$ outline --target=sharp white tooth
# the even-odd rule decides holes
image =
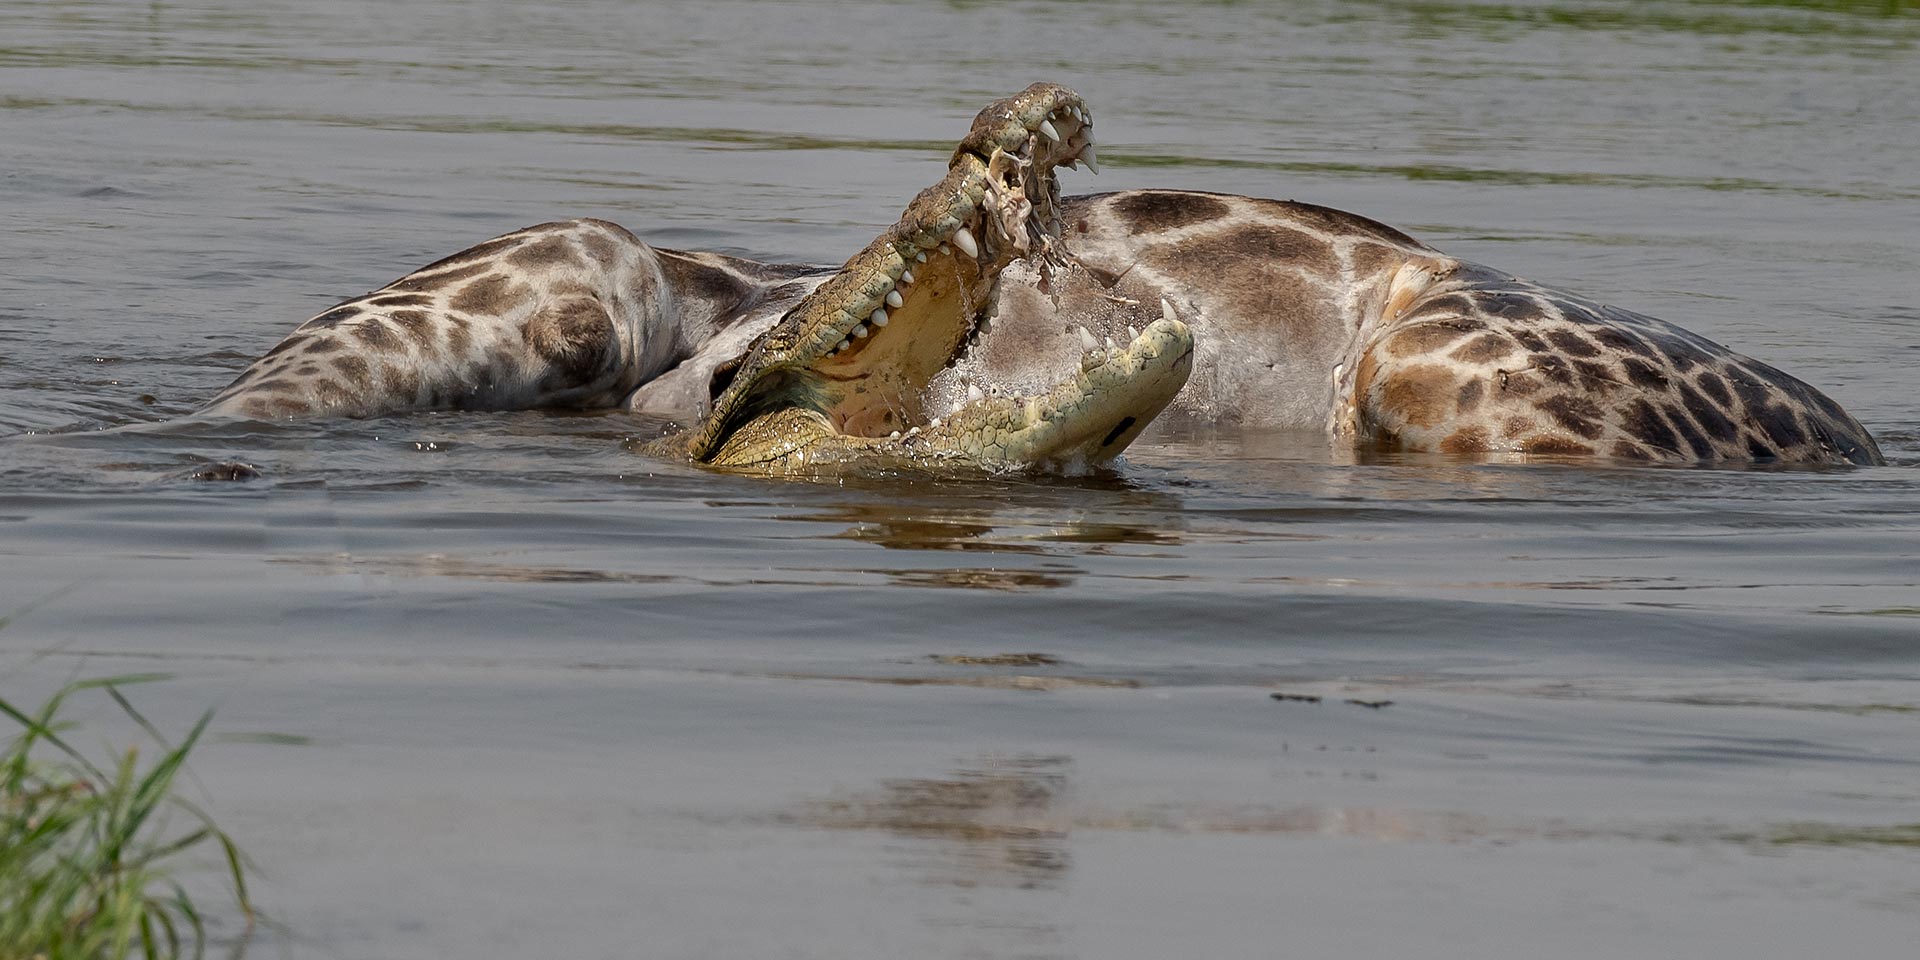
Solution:
[[[901,432],[897,430],[890,432],[888,439],[900,439],[902,436]]]
[[[884,308],[878,308],[870,315],[868,323],[877,328],[887,326],[889,318]]]
[[[939,246],[939,252],[943,255],[951,255],[951,247],[947,244],[944,243]]]
[[[1093,174],[1098,175],[1100,171],[1094,146],[1090,141],[1080,151],[1079,158]]]
[[[1030,422],[1040,420],[1040,408],[1037,398],[1028,398],[1023,405],[1023,412],[1026,420]]]
[[[975,239],[967,228],[962,225],[953,235],[952,242],[969,257],[977,258],[979,254],[979,249]]]
[[[864,338],[868,336],[869,330],[865,323],[855,325],[851,334],[855,338]]]
[[[1163,319],[1172,322],[1178,321],[1178,317],[1171,303],[1167,299],[1163,298],[1161,303],[1163,312]]]
[[[938,428],[942,426],[943,422],[942,418],[935,418],[930,421],[929,427]]]
[[[992,322],[991,318],[982,316],[977,325],[977,329],[980,334],[988,334],[992,332]]]
[[[1061,138],[1059,134],[1050,121],[1043,119],[1038,127],[1039,132],[1046,137],[1049,141],[1058,142]]]
[[[976,402],[985,399],[985,394],[978,385],[972,384],[968,384],[968,402]]]
[[[915,256],[916,261],[924,263],[926,261],[927,257],[924,251],[916,251]]]
[[[1084,124],[1087,118],[1087,114],[1078,106],[1071,106],[1070,109],[1076,120]]]
[[[889,291],[885,299],[888,306],[895,308],[903,306],[904,301],[897,289]]]
[[[912,284],[914,281],[914,277],[911,270],[904,270],[900,282],[903,284]]]
[[[1116,351],[1119,349],[1111,337],[1106,337],[1104,340],[1104,345],[1107,351],[1111,352]]]
[[[1075,330],[1079,343],[1083,352],[1091,352],[1098,348],[1099,344],[1092,334],[1083,326],[1076,325]]]
[[[1332,370],[1332,379],[1337,382],[1340,378],[1344,369],[1344,364],[1335,364]]]
[[[843,340],[837,345],[836,350],[844,351],[850,348],[852,340],[843,338]]]
[[[917,425],[909,428],[906,434],[909,437],[918,435],[920,433],[920,429]]]
[[[1136,327],[1129,325],[1127,329],[1130,340],[1137,340],[1140,336],[1140,332]]]

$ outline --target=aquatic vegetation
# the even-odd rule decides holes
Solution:
[[[0,711],[22,729],[0,752],[0,960],[203,956],[209,940],[205,914],[178,879],[191,853],[210,847],[222,857],[235,902],[250,932],[254,919],[239,849],[205,812],[179,794],[175,782],[212,716],[205,713],[177,745],[173,745],[121,694],[120,687],[158,677],[138,674],[69,683],[32,713],[0,698]],[[96,691],[112,699],[159,747],[157,758],[145,762],[137,745],[98,765],[62,736],[72,726],[59,718],[73,696]],[[184,831],[169,823],[187,820]]]

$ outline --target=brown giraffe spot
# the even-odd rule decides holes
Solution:
[[[1110,204],[1112,212],[1128,226],[1130,233],[1135,235],[1173,229],[1223,218],[1231,211],[1227,204],[1211,196],[1167,192],[1148,191],[1124,196]]]
[[[1509,439],[1517,438],[1533,431],[1537,425],[1532,418],[1515,415],[1507,418],[1502,427],[1502,435]]]
[[[453,357],[464,357],[469,349],[471,342],[469,323],[463,317],[449,316],[444,318],[448,350]]]
[[[354,394],[338,381],[327,379],[314,382],[311,386],[313,394],[318,401],[324,405],[337,408],[348,404],[354,400]]]
[[[1595,451],[1591,447],[1565,438],[1548,435],[1540,435],[1524,439],[1520,445],[1523,451],[1530,454],[1545,455],[1590,455]]]
[[[255,382],[249,389],[257,391],[287,391],[297,389],[299,385],[292,381],[276,376]]]
[[[1637,357],[1628,357],[1621,360],[1621,366],[1630,382],[1635,386],[1647,389],[1666,391],[1670,384],[1668,376],[1662,368]]]
[[[1664,408],[1668,420],[1697,459],[1711,459],[1715,452],[1714,445],[1680,406],[1669,404]]]
[[[1474,298],[1478,306],[1482,311],[1502,319],[1527,322],[1544,320],[1548,317],[1540,304],[1532,297],[1513,293],[1477,293]]]
[[[1677,453],[1681,452],[1681,441],[1671,425],[1645,398],[1638,398],[1624,407],[1622,413],[1622,429],[1638,440],[1653,447]]]
[[[1782,450],[1792,449],[1807,442],[1807,434],[1792,409],[1784,405],[1776,404],[1748,412],[1750,416],[1769,441]]]
[[[389,314],[389,319],[412,339],[415,343],[424,348],[432,348],[436,343],[437,326],[432,315],[425,311],[417,310],[399,310]]]
[[[1572,366],[1579,378],[1581,388],[1591,393],[1607,395],[1621,385],[1611,369],[1607,365],[1588,360],[1572,360]]]
[[[1599,347],[1575,330],[1564,328],[1547,330],[1546,335],[1561,351],[1572,357],[1587,358],[1598,356],[1601,352]]]
[[[1720,441],[1732,441],[1738,436],[1738,428],[1718,406],[1711,403],[1689,384],[1682,382],[1677,387],[1682,401],[1695,420],[1710,438]]]
[[[1457,378],[1453,371],[1434,365],[1415,365],[1389,376],[1380,389],[1380,412],[1396,417],[1409,426],[1430,428],[1447,417],[1447,399]]]
[[[1509,329],[1508,333],[1526,350],[1537,353],[1548,351],[1550,347],[1544,339],[1534,332],[1523,329]]]
[[[351,383],[356,387],[365,388],[371,383],[371,374],[369,365],[365,359],[357,356],[348,355],[335,358],[332,362],[334,367]]]
[[[1496,372],[1496,379],[1502,393],[1517,396],[1529,396],[1541,389],[1543,385],[1539,379],[1524,371],[1511,371],[1501,370]]]
[[[1457,413],[1463,416],[1471,413],[1479,406],[1484,393],[1485,381],[1475,378],[1462,383],[1458,390],[1456,398]]]
[[[382,384],[384,392],[390,397],[407,404],[416,402],[420,389],[421,379],[417,371],[410,367],[398,365],[387,365],[382,370]]]
[[[379,296],[369,301],[370,305],[382,307],[401,307],[430,306],[435,302],[435,298],[430,295],[415,293],[391,294]]]
[[[554,377],[560,385],[578,385],[593,379],[616,359],[617,351],[613,324],[604,307],[595,300],[571,299],[557,302],[531,316],[522,327],[523,338],[538,356],[552,364]]]
[[[1571,369],[1557,354],[1538,353],[1529,357],[1531,368],[1538,371],[1547,382],[1565,386],[1573,386],[1574,375]]]
[[[677,296],[696,298],[720,304],[735,304],[744,299],[750,291],[750,284],[730,271],[684,255],[663,253],[658,264]]]
[[[1578,394],[1562,394],[1537,401],[1535,407],[1544,412],[1562,428],[1587,439],[1597,439],[1604,430],[1598,421],[1604,417],[1604,413],[1592,399]]]
[[[1186,238],[1176,247],[1168,245],[1152,247],[1143,259],[1156,266],[1207,264],[1222,272],[1231,272],[1235,266],[1267,273],[1278,273],[1274,266],[1317,272],[1331,278],[1340,274],[1339,260],[1327,243],[1301,232],[1264,225],[1247,225],[1222,232]]]
[[[1440,442],[1439,449],[1443,452],[1457,454],[1474,454],[1487,452],[1490,448],[1487,432],[1485,428],[1480,426],[1471,426],[1456,431]]]
[[[1479,336],[1455,350],[1450,356],[1454,359],[1466,363],[1487,363],[1504,357],[1514,352],[1515,344],[1511,339],[1498,332],[1489,332]]]
[[[1695,376],[1695,383],[1699,389],[1716,403],[1724,407],[1732,404],[1732,396],[1725,383],[1720,376],[1709,370],[1702,370]]]
[[[252,401],[248,407],[259,407],[266,411],[264,415],[266,419],[281,419],[307,415],[313,412],[310,404],[300,400],[282,397],[276,397]]]
[[[440,272],[445,269],[492,256],[517,245],[522,241],[517,237],[512,235],[486,241],[419,268],[408,279],[416,278],[427,279],[421,275]],[[398,284],[393,284],[394,289],[419,289],[414,287],[402,287]]]
[[[505,313],[525,297],[529,289],[523,284],[517,284],[508,276],[495,274],[474,281],[454,295],[449,303],[453,309],[467,313],[485,315],[497,315]]]
[[[619,249],[613,241],[600,233],[589,233],[580,237],[581,245],[592,260],[603,266],[612,266],[619,261]]]
[[[354,327],[352,331],[356,337],[368,346],[377,350],[389,351],[397,349],[401,346],[400,340],[382,318],[375,316],[365,317],[363,322]]]
[[[261,359],[272,357],[285,353],[303,344],[307,339],[304,335],[296,334],[288,337],[269,350]]]
[[[1407,313],[1405,319],[1409,322],[1461,317],[1471,315],[1474,311],[1473,302],[1466,297],[1458,294],[1448,294],[1421,303]]]
[[[340,349],[341,345],[338,340],[331,337],[315,337],[310,339],[303,351],[303,355],[309,355],[329,353]]]
[[[1290,217],[1320,231],[1332,233],[1363,234],[1392,245],[1424,247],[1419,241],[1391,227],[1361,216],[1330,208],[1294,201],[1269,201],[1285,210]]]
[[[294,371],[296,375],[304,377],[310,377],[319,373],[320,368],[316,364],[309,363],[303,364]]]
[[[441,290],[476,276],[492,271],[497,265],[491,261],[484,260],[454,269],[430,275],[413,274],[389,285],[389,289],[400,291],[412,291]]]
[[[520,375],[522,365],[518,354],[504,347],[496,345],[488,353],[485,363],[487,376],[496,382],[516,378]]]
[[[533,268],[565,264],[570,265],[585,266],[565,236],[553,236],[528,244],[508,255],[505,260],[516,265]]]
[[[1653,460],[1653,456],[1644,449],[1631,441],[1619,440],[1614,443],[1610,452],[1613,457],[1619,459],[1644,462],[1649,462]]]
[[[1757,461],[1779,459],[1779,452],[1771,447],[1759,437],[1753,436],[1747,436],[1747,453],[1750,458]]]
[[[1352,245],[1347,252],[1355,274],[1362,277],[1386,274],[1408,259],[1406,254],[1403,250],[1363,242]]]
[[[1713,359],[1712,355],[1695,344],[1679,336],[1680,331],[1675,331],[1675,336],[1663,341],[1661,346],[1675,372],[1685,373],[1697,366],[1705,366],[1711,363]]]
[[[1435,352],[1463,338],[1466,333],[1479,328],[1477,324],[1464,331],[1455,325],[1443,323],[1423,323],[1403,328],[1389,337],[1384,344],[1390,356],[1397,358],[1405,358]]]
[[[1654,355],[1652,347],[1639,337],[1629,332],[1612,327],[1603,326],[1592,331],[1593,338],[1604,347],[1620,352],[1629,353],[1644,357]]]
[[[346,320],[362,315],[361,307],[356,306],[341,306],[329,310],[310,319],[302,324],[298,329],[303,330],[316,329],[324,329],[336,327]]]

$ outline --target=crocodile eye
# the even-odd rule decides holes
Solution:
[[[730,386],[742,364],[743,358],[737,357],[717,367],[712,375],[709,386],[709,403],[715,400]]]

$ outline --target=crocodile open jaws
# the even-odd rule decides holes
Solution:
[[[971,345],[992,334],[990,315],[1001,270],[1023,258],[1045,275],[1062,264],[1057,165],[1094,161],[1090,118],[1080,97],[1062,86],[1040,83],[983,109],[953,155],[946,177],[917,196],[896,223],[858,253],[754,342],[740,361],[715,373],[711,409],[690,431],[655,442],[649,451],[739,472],[792,475],[876,468],[1013,470],[1046,465],[1070,469],[1111,461],[1170,402],[1189,377],[1193,335],[1171,308],[1122,346],[1085,339],[1080,365],[1049,390],[1029,396],[994,396],[972,387],[962,397],[930,387],[937,373],[964,358]]]

